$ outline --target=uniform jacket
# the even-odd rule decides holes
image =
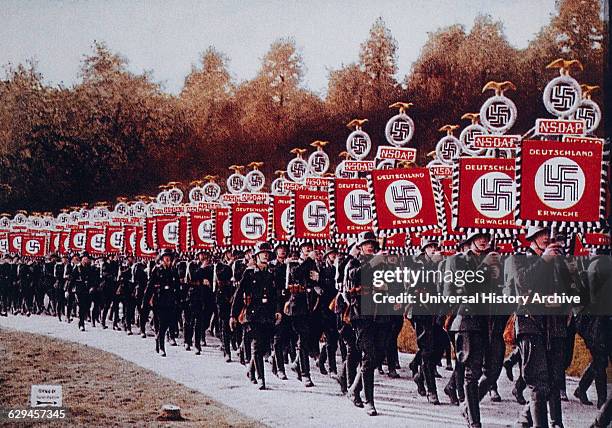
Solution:
[[[274,285],[274,278],[272,273],[268,268],[261,269],[254,267],[245,270],[241,280],[236,290],[231,308],[231,316],[242,321],[249,323],[273,323],[275,319],[276,305],[276,291]],[[240,316],[242,311],[243,317]]]

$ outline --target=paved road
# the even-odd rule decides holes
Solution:
[[[271,374],[270,366],[266,365],[269,391],[258,391],[246,380],[244,368],[238,362],[225,363],[218,348],[218,339],[207,337],[208,345],[199,357],[180,346],[176,347],[167,346],[168,358],[163,358],[154,353],[154,338],[144,339],[136,335],[127,337],[123,332],[88,327],[86,332],[78,331],[76,322],[69,324],[48,316],[11,316],[0,318],[0,327],[41,334],[59,339],[76,342],[107,351],[201,392],[267,425],[292,428],[312,426],[353,427],[359,426],[408,427],[456,427],[465,426],[458,407],[449,405],[442,391],[450,372],[440,370],[445,379],[438,379],[438,387],[443,405],[437,406],[429,405],[425,398],[417,395],[415,385],[406,369],[400,369],[401,379],[392,379],[376,374],[376,405],[380,415],[376,417],[368,417],[362,409],[355,408],[340,392],[335,380],[313,372],[314,388],[305,389],[290,371],[288,381],[280,381]],[[492,403],[485,397],[481,406],[484,427],[506,427],[513,426],[521,407],[512,400],[510,392],[511,384],[502,373],[499,385],[503,403]],[[565,428],[588,427],[595,414],[595,407],[586,407],[573,400],[563,404]],[[411,355],[401,354],[401,365],[406,368]],[[576,385],[575,379],[568,379],[568,391],[573,391]],[[589,392],[591,399],[595,400],[593,386]]]

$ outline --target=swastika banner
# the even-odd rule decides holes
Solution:
[[[154,238],[155,248],[160,249],[176,249],[179,244],[179,239],[180,235],[178,218],[174,216],[159,216],[155,218],[154,229]]]
[[[21,255],[27,257],[44,257],[46,252],[46,236],[42,235],[38,235],[24,234],[21,241]]]
[[[230,229],[229,208],[219,208],[215,209],[214,216],[214,227],[216,243],[217,247],[227,246],[229,245]]]
[[[140,226],[135,226],[135,231],[133,235],[134,236],[135,254],[137,257],[145,259],[156,258],[156,253],[155,249],[149,248],[147,244],[145,234],[144,228]]]
[[[81,228],[73,228],[75,227],[69,229],[69,250],[79,252],[85,250],[86,246],[86,233],[85,229]]]
[[[517,162],[517,217],[522,224],[551,225],[571,227],[597,227],[605,215],[605,189],[608,179],[604,159],[603,144],[596,142],[566,142],[529,140],[523,142]]]
[[[105,232],[103,228],[87,228],[86,231],[86,251],[91,254],[96,255],[104,254],[106,251]]]
[[[206,211],[202,212],[190,212],[188,217],[190,250],[196,250],[209,249],[213,247],[215,243],[215,232],[213,215],[213,211]]]
[[[272,232],[272,238],[276,241],[288,241],[292,233],[291,226],[291,196],[286,196],[276,195],[272,197],[271,206],[271,213],[270,218],[272,221],[272,226],[270,229]]]
[[[292,197],[292,203],[291,222],[293,226],[294,233],[293,237],[299,241],[306,241],[321,242],[330,240],[329,194],[327,192],[312,190],[297,190]]]
[[[515,182],[515,159],[481,158],[460,158],[454,169],[453,178],[453,228],[463,230],[507,230],[516,229],[515,214],[516,187]]]
[[[268,222],[269,206],[264,204],[237,203],[232,206],[230,215],[231,245],[242,247],[247,246],[254,246],[257,242],[268,241]]]
[[[431,229],[442,225],[441,219],[443,212],[441,189],[438,182],[432,179],[429,169],[422,167],[415,167],[408,169],[401,169],[379,170],[372,171],[369,181],[369,186],[374,202],[374,229],[378,232],[384,234]]]
[[[122,227],[123,233],[123,253],[130,255],[135,255],[137,246],[136,233],[137,226],[126,226],[128,225]]]
[[[106,252],[115,254],[121,252],[123,247],[123,230],[121,226],[106,226],[105,231]]]
[[[371,230],[373,218],[372,198],[368,191],[366,179],[342,179],[338,178],[333,181],[330,200],[332,229],[335,235],[342,237],[347,237],[356,235],[361,232]]]

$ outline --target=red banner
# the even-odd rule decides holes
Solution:
[[[230,227],[229,212],[229,208],[220,208],[215,210],[214,217],[214,227],[215,233],[216,245],[220,247],[229,245]]]
[[[21,252],[22,256],[29,257],[45,257],[46,240],[46,236],[38,235],[24,234],[22,238],[21,245]]]
[[[140,258],[148,258],[148,259],[156,257],[156,251],[148,247],[143,227],[137,226],[134,233],[135,239],[135,255]]]
[[[515,159],[481,158],[476,157],[472,158],[460,158],[454,184],[455,191],[453,196],[454,220],[454,227],[464,229],[516,229],[516,225],[514,216],[515,202]]]
[[[237,246],[252,246],[259,242],[268,240],[268,220],[269,206],[264,204],[234,203],[231,209],[231,244]]]
[[[288,241],[290,237],[291,231],[290,213],[291,213],[291,196],[283,196],[275,195],[273,197],[272,208],[273,230],[273,238],[277,241]]]
[[[60,254],[64,255],[68,255],[70,251],[70,230],[60,231],[59,248],[59,250]]]
[[[0,254],[4,254],[9,253],[9,236],[8,232],[1,232],[0,235]]]
[[[520,157],[520,180],[516,178],[520,185],[519,210],[521,219],[546,223],[553,222],[562,224],[567,223],[583,223],[598,222],[604,216],[605,190],[606,181],[602,179],[603,145],[597,142],[565,142],[528,140],[523,142]]]
[[[373,212],[371,195],[368,192],[366,179],[347,179],[335,178],[332,190],[332,218],[334,232],[340,236],[355,235],[372,229]]]
[[[86,244],[86,236],[85,229],[81,228],[70,228],[69,231],[69,250],[75,251],[79,252],[85,250]]]
[[[21,245],[23,237],[23,233],[9,233],[8,236],[8,248],[10,253],[22,254],[21,253]]]
[[[330,240],[329,201],[329,195],[327,192],[307,190],[299,190],[294,193],[293,213],[294,225],[294,238],[301,240]]]
[[[439,226],[439,212],[443,209],[440,199],[437,204],[434,194],[433,183],[429,169],[422,167],[416,167],[408,169],[374,170],[371,175],[371,188],[373,192],[375,212],[374,217],[375,229],[383,231],[394,231],[398,232],[405,231],[430,229]],[[441,197],[441,191],[436,184],[437,195]]]
[[[123,248],[123,228],[120,226],[107,226],[105,229],[105,234],[106,252],[115,254],[121,252]]]
[[[88,253],[92,255],[100,255],[105,253],[106,251],[105,232],[103,228],[88,228],[86,231],[86,246],[85,248]]]
[[[135,255],[137,247],[138,247],[137,242],[136,231],[139,226],[123,226],[123,252],[128,255]]]
[[[174,216],[159,216],[155,218],[154,228],[155,232],[154,237],[155,248],[160,249],[176,249],[179,243],[179,235],[180,237],[178,218]],[[147,239],[147,247],[149,247]]]
[[[190,248],[191,250],[209,249],[213,247],[215,243],[215,232],[213,215],[213,211],[206,211],[202,212],[195,212],[189,213],[189,220]]]

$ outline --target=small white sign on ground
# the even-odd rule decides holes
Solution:
[[[32,385],[31,390],[31,407],[62,407],[62,385]]]

